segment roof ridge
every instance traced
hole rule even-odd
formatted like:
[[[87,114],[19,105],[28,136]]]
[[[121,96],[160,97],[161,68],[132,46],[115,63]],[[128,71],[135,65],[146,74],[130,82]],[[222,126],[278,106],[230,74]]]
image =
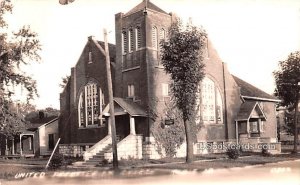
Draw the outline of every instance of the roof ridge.
[[[161,13],[168,14],[168,13],[163,10],[156,5],[151,2],[149,1],[151,0],[143,0],[143,1],[130,10],[126,13],[123,15],[130,15],[134,13],[138,12],[142,10],[148,9],[156,11]]]
[[[237,84],[241,89],[241,95],[244,96],[254,97],[261,98],[269,99],[273,100],[277,100],[277,98],[272,95],[268,93],[245,81],[234,75],[232,75],[232,76]]]

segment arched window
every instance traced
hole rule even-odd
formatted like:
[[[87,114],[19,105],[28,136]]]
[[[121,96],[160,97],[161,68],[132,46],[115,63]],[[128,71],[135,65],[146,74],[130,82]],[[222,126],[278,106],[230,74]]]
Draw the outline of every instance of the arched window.
[[[128,43],[129,43],[128,47],[129,47],[128,51],[131,52],[132,52],[134,48],[134,44],[133,31],[131,28],[128,33],[129,35]]]
[[[213,81],[207,77],[206,77],[202,80],[201,85],[201,97],[198,97],[201,99],[200,104],[201,104],[201,108],[199,110],[199,114],[202,113],[202,119],[204,123],[223,123],[222,103],[222,99],[221,94],[219,90],[214,81]]]
[[[136,48],[139,49],[141,48],[141,29],[138,25],[135,30],[135,34],[136,44]]]
[[[123,31],[122,34],[122,53],[125,54],[127,53],[127,38],[126,31]]]
[[[88,62],[89,64],[93,62],[92,52],[90,51],[88,54]]]
[[[166,33],[164,28],[163,27],[160,31],[160,40],[162,40],[166,38]]]
[[[84,89],[80,94],[78,104],[78,114],[79,126],[81,127],[85,127],[89,125],[102,125],[103,123],[103,119],[98,117],[102,116],[102,111],[105,105],[104,100],[104,95],[101,89],[97,87],[97,84],[93,83],[88,83],[84,88]]]
[[[157,35],[157,27],[154,26],[152,29],[152,46],[155,50],[156,49],[158,48]]]

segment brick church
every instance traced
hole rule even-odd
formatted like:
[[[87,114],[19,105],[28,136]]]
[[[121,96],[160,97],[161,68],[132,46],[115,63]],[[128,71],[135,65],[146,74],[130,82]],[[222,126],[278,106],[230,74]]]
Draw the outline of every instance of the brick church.
[[[119,159],[136,158],[161,158],[163,154],[158,152],[152,132],[153,125],[159,123],[150,117],[149,112],[155,110],[160,118],[164,117],[164,107],[170,99],[169,90],[170,78],[165,72],[160,60],[160,51],[159,42],[166,37],[169,26],[176,18],[174,14],[167,13],[149,1],[145,0],[126,13],[119,13],[115,15],[115,45],[109,43],[109,48],[113,85],[118,155]],[[199,116],[203,125],[197,134],[194,150],[195,154],[200,154],[214,152],[225,152],[221,149],[212,147],[202,147],[230,143],[234,143],[251,145],[248,150],[257,151],[261,150],[260,144],[269,144],[274,148],[269,148],[270,152],[280,152],[280,144],[277,140],[277,133],[275,107],[278,100],[274,97],[253,86],[237,77],[230,74],[225,63],[220,59],[212,44],[208,41],[204,58],[206,76],[201,83],[201,92],[199,96]],[[59,133],[61,140],[59,151],[65,155],[76,156],[84,156],[85,162],[96,163],[100,159],[112,160],[110,120],[109,116],[108,95],[105,62],[105,57],[97,48],[93,42],[87,41],[77,63],[71,70],[71,76],[65,88],[60,96],[60,105],[61,115],[59,119]],[[184,156],[186,144],[184,144],[177,151],[177,156]],[[100,46],[105,44],[99,41]]]

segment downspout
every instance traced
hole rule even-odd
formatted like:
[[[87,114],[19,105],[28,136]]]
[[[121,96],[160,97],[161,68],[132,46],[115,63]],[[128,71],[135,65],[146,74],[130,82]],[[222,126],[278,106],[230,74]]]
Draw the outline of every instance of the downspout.
[[[227,141],[228,139],[228,122],[227,118],[228,120],[227,111],[227,101],[226,86],[225,73],[225,69],[224,62],[222,62],[223,74],[223,78],[224,94],[224,102],[225,106],[224,106],[225,122],[225,137]]]

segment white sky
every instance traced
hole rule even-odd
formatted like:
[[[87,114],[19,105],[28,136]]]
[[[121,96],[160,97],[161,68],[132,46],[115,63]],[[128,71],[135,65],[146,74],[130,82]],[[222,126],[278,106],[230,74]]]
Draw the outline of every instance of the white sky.
[[[275,87],[272,73],[277,67],[278,61],[286,59],[289,53],[300,49],[300,0],[294,0],[201,0],[150,0],[155,4],[167,12],[174,12],[186,20],[191,17],[195,25],[204,27],[222,60],[227,63],[231,73],[269,93],[273,93]],[[33,30],[38,33],[43,49],[41,53],[42,63],[28,66],[28,74],[32,75],[37,81],[40,97],[35,100],[38,109],[50,106],[59,109],[59,94],[62,90],[59,86],[62,77],[70,74],[70,70],[76,63],[89,36],[94,35],[99,40],[103,40],[103,27],[111,31],[109,42],[115,43],[114,29],[114,14],[121,12],[125,13],[143,0],[78,0],[68,5],[60,5],[57,0],[11,0],[15,6],[12,15],[9,20],[10,27],[16,29],[24,25],[30,25]]]

